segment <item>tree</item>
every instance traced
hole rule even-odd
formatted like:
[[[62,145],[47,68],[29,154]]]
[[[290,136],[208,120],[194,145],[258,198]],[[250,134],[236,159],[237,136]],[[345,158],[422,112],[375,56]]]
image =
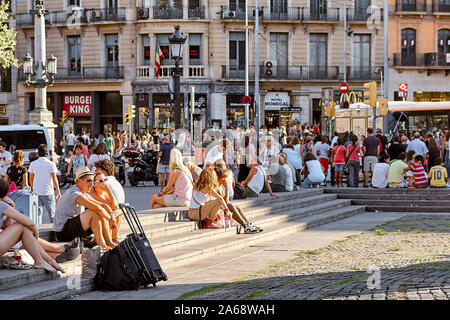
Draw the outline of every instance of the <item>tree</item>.
[[[5,1],[1,0],[0,7],[0,69],[4,68],[8,68],[12,66],[17,67],[19,66],[18,61],[14,56],[14,52],[16,44],[16,33],[9,29],[9,22],[8,24],[9,15],[7,11],[10,5],[9,2],[5,3]]]

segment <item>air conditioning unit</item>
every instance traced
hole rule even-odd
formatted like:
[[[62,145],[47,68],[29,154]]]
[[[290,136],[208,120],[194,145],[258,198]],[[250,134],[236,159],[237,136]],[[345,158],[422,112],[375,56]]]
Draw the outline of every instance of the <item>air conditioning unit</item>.
[[[89,14],[90,21],[100,20],[102,16],[102,11],[100,10],[92,10]]]
[[[137,8],[137,18],[138,20],[147,19],[149,18],[149,8]]]
[[[234,19],[236,16],[236,11],[227,10],[223,10],[222,14],[222,18],[225,19]]]
[[[269,78],[276,77],[276,70],[277,62],[273,60],[265,60],[264,63],[264,77]]]

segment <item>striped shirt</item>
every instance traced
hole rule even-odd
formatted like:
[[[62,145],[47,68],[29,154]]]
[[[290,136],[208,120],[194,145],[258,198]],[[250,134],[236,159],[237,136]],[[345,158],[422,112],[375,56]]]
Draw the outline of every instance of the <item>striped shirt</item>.
[[[424,168],[420,162],[418,163],[411,163],[410,165],[413,170],[414,184],[416,186],[428,185],[427,184],[428,182],[426,173]]]

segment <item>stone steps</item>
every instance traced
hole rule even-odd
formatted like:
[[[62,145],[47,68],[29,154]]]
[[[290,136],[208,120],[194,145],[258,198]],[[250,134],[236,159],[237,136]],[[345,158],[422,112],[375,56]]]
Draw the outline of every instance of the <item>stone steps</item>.
[[[193,262],[203,260],[215,255],[250,246],[266,241],[279,238],[288,235],[364,212],[365,206],[352,206],[350,199],[339,199],[333,194],[324,194],[322,189],[311,189],[297,192],[285,193],[280,193],[280,200],[263,194],[261,198],[256,199],[232,201],[243,207],[248,218],[256,224],[264,228],[264,232],[256,234],[236,234],[236,228],[197,230],[196,223],[185,219],[179,220],[180,215],[174,220],[168,221],[168,216],[161,209],[139,211],[140,218],[160,263],[164,270],[172,270]],[[67,270],[65,274],[49,274],[42,270],[28,270],[24,271],[0,270],[0,299],[68,299],[75,295],[81,295],[92,290],[92,280],[80,278],[81,268],[81,258],[61,265]],[[125,221],[121,233],[121,238],[131,231]],[[176,211],[183,212],[183,208],[172,208],[167,211],[175,216]],[[45,229],[41,227],[41,232],[45,234]]]

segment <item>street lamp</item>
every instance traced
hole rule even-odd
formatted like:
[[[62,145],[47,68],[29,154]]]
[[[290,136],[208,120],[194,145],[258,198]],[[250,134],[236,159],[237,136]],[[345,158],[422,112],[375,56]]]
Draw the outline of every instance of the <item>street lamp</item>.
[[[175,88],[175,109],[176,107],[175,113],[176,129],[181,128],[181,105],[180,82],[180,78],[181,70],[179,66],[180,60],[182,59],[183,53],[184,45],[186,41],[186,37],[182,33],[180,30],[180,25],[174,26],[175,30],[171,37],[169,37],[170,48],[172,57],[175,61],[174,80]]]

